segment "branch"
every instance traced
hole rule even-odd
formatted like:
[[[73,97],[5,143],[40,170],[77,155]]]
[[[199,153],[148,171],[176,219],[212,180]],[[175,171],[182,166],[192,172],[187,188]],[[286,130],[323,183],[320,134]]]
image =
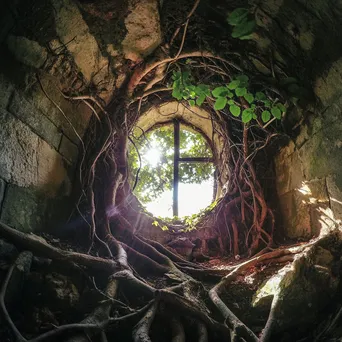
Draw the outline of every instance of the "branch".
[[[159,66],[163,64],[169,63],[175,61],[176,59],[175,57],[170,57],[165,59],[153,62],[147,65],[140,69],[137,69],[133,74],[127,87],[127,93],[128,97],[132,96],[135,89],[144,77],[154,69]],[[195,52],[184,53],[180,54],[177,59],[192,58],[200,57],[204,58],[215,59],[227,64],[237,70],[242,72],[242,69],[233,63],[221,57],[215,55],[210,52],[206,51],[193,51]]]
[[[199,4],[200,0],[196,0],[193,7],[192,8],[186,18],[184,23],[179,26],[175,31],[170,41],[169,45],[172,46],[173,42],[177,36],[180,30],[183,25],[187,25],[189,21],[189,20],[197,8]],[[186,33],[186,28],[185,31]]]

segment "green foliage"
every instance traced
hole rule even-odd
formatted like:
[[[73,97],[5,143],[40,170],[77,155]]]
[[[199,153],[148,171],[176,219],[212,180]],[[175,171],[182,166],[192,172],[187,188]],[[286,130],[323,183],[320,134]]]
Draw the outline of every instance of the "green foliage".
[[[253,109],[249,108],[244,110],[243,109],[242,116],[242,121],[243,123],[247,123],[251,121],[253,118],[253,113],[254,115]]]
[[[227,20],[229,25],[233,26],[232,36],[233,38],[237,38],[241,40],[251,39],[251,35],[255,30],[256,24],[255,20],[251,16],[248,10],[249,9],[241,8],[237,8],[228,16]]]
[[[173,87],[172,96],[178,100],[188,100],[190,106],[194,106],[196,105],[201,106],[205,100],[210,94],[209,86],[202,84],[196,85],[192,84],[192,79],[189,71],[182,72],[178,71],[174,71],[172,77],[173,83]]]
[[[249,12],[247,9],[243,8],[237,8],[228,16],[227,20],[230,25],[235,26],[240,24],[246,20],[248,16]]]
[[[152,225],[156,227],[158,227],[162,230],[164,231],[168,231],[170,229],[165,225],[163,225],[159,222],[161,221],[156,220],[152,222]]]
[[[214,109],[217,110],[221,110],[226,107],[227,101],[228,101],[226,97],[218,97],[214,105]]]
[[[177,99],[181,99],[184,98],[188,100],[190,105],[197,105],[199,106],[206,102],[207,98],[211,95],[215,100],[213,108],[216,110],[225,110],[228,104],[229,112],[235,117],[241,117],[242,123],[248,123],[259,118],[266,124],[272,117],[279,120],[286,111],[286,106],[282,103],[274,101],[261,91],[253,91],[250,86],[250,81],[248,76],[244,74],[235,76],[227,85],[219,85],[211,90],[209,85],[202,84],[198,86],[194,84],[188,85],[183,90],[187,95],[178,96]],[[173,89],[178,89],[179,80],[183,79],[187,81],[192,78],[187,70],[184,77],[181,72],[177,72],[177,78],[175,75]],[[294,84],[292,79],[285,83],[290,86]],[[192,99],[188,99],[188,95],[196,98],[196,102]],[[245,103],[249,104],[248,105],[247,109]],[[237,18],[233,20],[236,22]],[[243,11],[239,14],[242,15]],[[193,94],[191,91],[194,89]]]
[[[241,113],[241,111],[240,107],[234,104],[230,105],[229,109],[232,115],[236,117],[239,117]]]
[[[135,142],[142,159],[142,163],[139,175],[139,179],[135,190],[135,194],[142,203],[146,204],[157,198],[164,192],[172,189],[173,177],[173,158],[174,154],[173,143],[173,126],[163,126],[137,138]],[[212,157],[211,151],[205,139],[199,133],[187,130],[181,126],[180,135],[180,157]],[[212,175],[214,171],[213,167],[211,163],[181,163],[179,169],[179,181],[183,183],[191,184],[195,183],[199,184],[209,179]],[[135,177],[140,166],[138,153],[131,143],[128,153],[128,159],[130,171],[130,182],[132,186],[135,181]],[[160,158],[154,165],[151,162],[149,154],[153,149],[159,149]]]
[[[271,113],[267,110],[264,110],[262,113],[262,121],[265,123],[269,121],[271,117]]]

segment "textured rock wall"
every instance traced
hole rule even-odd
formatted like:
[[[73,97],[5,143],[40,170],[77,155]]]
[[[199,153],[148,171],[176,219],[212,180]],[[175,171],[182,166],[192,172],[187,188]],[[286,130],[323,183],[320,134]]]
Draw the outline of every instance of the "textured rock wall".
[[[313,114],[308,121],[301,129],[299,136],[292,140],[289,145],[281,149],[276,159],[277,189],[280,201],[280,205],[285,231],[289,237],[309,237],[318,235],[322,229],[328,228],[342,219],[342,175],[341,171],[342,161],[342,126],[341,122],[342,98],[340,98],[332,104],[321,114],[317,113]]]
[[[90,108],[80,101],[70,101],[64,98],[62,91],[71,95],[88,94],[95,94],[108,103],[116,87],[120,86],[132,63],[136,63],[138,59],[150,53],[161,41],[159,22],[158,1],[82,1],[64,0],[10,1],[6,0],[2,5],[0,17],[0,43],[1,47],[0,62],[0,219],[20,230],[31,231],[50,228],[63,223],[69,215],[73,205],[70,197],[72,188],[78,176],[77,163],[82,147],[81,140],[84,136],[92,115]],[[139,31],[132,21],[135,17],[139,25]],[[136,46],[140,48],[134,54],[130,53]]]
[[[295,76],[307,89],[312,88],[314,98],[304,105],[304,111],[289,112],[283,123],[289,125],[299,119],[299,114],[305,118],[299,132],[291,131],[293,137],[287,146],[280,150],[275,160],[277,189],[285,234],[291,238],[316,236],[323,230],[342,220],[342,126],[341,122],[342,100],[342,50],[340,42],[340,28],[342,27],[341,4],[335,1],[265,0],[260,2],[256,11],[259,28],[254,40],[261,58],[252,60],[265,75],[271,76],[272,72],[271,68],[264,68],[268,63],[261,64],[260,61],[266,61],[272,58],[275,73],[280,76],[285,69],[288,76]]]

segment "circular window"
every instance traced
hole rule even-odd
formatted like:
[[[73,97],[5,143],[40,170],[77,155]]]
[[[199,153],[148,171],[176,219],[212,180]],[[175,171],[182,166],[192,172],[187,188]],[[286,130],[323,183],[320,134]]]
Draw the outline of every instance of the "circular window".
[[[216,193],[215,179],[214,174],[215,170],[212,151],[207,141],[203,135],[190,127],[183,124],[177,119],[158,127],[154,127],[144,134],[137,128],[129,148],[130,185],[135,195],[146,208],[150,212],[155,216],[164,217],[182,217],[192,215],[207,207],[214,200]]]

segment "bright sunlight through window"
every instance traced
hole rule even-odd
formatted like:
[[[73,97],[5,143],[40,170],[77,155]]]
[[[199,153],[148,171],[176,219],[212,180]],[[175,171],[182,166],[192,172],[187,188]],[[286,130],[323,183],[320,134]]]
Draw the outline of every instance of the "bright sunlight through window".
[[[199,133],[182,124],[175,119],[171,124],[156,128],[144,134],[137,129],[132,140],[135,144],[130,144],[129,151],[130,182],[135,194],[148,211],[158,217],[181,217],[193,215],[210,205],[213,200],[215,184],[212,152],[205,138]]]

